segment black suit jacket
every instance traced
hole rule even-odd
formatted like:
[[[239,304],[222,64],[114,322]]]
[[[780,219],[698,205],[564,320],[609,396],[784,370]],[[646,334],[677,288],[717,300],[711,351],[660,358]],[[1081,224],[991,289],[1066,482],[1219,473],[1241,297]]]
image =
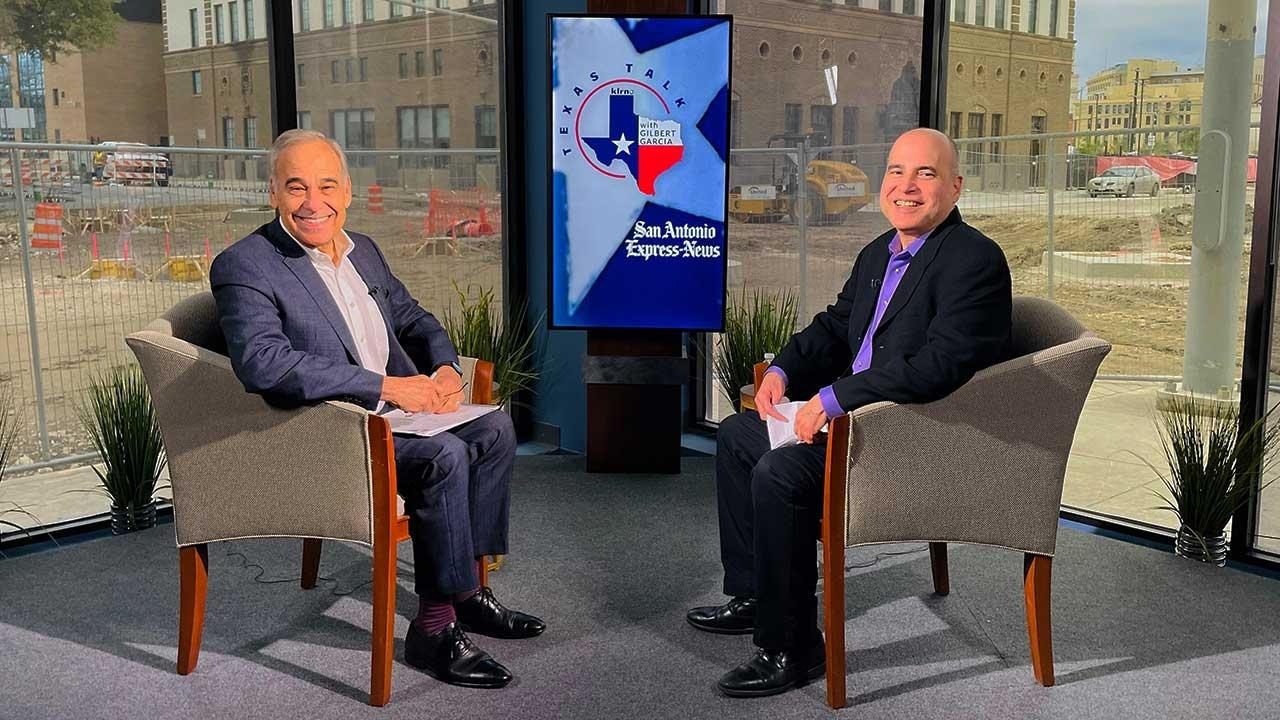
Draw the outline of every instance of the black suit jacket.
[[[939,399],[961,386],[979,370],[1005,359],[1011,331],[1012,297],[1008,263],[999,245],[963,221],[957,208],[934,230],[910,263],[875,334],[871,367],[853,376],[850,368],[870,323],[890,255],[889,245],[896,231],[881,235],[858,254],[850,277],[832,305],[817,315],[809,326],[794,336],[774,361],[787,375],[789,398],[805,401],[829,383],[845,412],[873,402],[921,403]]]

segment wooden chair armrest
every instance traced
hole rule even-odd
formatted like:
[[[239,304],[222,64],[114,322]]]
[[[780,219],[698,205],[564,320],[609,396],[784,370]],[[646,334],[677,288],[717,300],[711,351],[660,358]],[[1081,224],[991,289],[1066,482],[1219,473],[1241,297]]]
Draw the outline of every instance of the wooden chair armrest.
[[[477,359],[472,383],[471,402],[475,404],[491,404],[495,403],[494,382],[494,364],[489,361]]]

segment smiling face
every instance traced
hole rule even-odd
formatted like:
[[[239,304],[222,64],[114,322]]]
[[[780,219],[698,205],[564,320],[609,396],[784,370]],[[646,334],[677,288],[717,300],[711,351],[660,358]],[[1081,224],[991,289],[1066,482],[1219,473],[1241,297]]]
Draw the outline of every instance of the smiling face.
[[[344,175],[340,160],[335,151],[324,140],[297,142],[285,148],[278,158],[269,187],[270,205],[277,210],[284,226],[295,239],[304,244],[333,254],[335,239],[340,236],[352,198],[350,178]]]
[[[959,174],[953,147],[948,139],[936,130],[918,129],[904,134],[894,144],[889,154],[887,171],[880,191],[880,207],[883,214],[900,233],[904,246],[941,224],[958,202],[963,179]]]

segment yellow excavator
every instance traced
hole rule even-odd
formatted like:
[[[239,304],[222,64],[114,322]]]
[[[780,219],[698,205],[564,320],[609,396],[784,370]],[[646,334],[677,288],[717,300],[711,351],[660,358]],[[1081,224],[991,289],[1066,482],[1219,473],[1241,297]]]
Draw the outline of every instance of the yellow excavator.
[[[809,224],[838,223],[870,202],[872,197],[867,176],[853,163],[822,159],[820,150],[809,150],[804,154],[817,156],[808,162],[803,203],[797,197],[797,152],[789,152],[773,161],[771,182],[735,186],[728,192],[729,217],[737,222],[773,223],[788,219],[795,223],[802,214]],[[769,137],[768,147],[773,148],[777,143],[808,148],[811,140],[817,133],[802,134],[780,134]]]

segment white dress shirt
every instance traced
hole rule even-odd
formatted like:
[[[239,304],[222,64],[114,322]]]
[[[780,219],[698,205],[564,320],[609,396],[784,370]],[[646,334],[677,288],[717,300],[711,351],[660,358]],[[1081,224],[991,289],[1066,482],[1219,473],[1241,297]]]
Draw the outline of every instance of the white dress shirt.
[[[379,307],[371,295],[368,287],[349,259],[355,243],[342,231],[346,244],[337,266],[325,252],[301,243],[281,224],[282,228],[306,253],[336,304],[356,345],[361,367],[385,376],[389,353],[389,343],[386,325]]]

